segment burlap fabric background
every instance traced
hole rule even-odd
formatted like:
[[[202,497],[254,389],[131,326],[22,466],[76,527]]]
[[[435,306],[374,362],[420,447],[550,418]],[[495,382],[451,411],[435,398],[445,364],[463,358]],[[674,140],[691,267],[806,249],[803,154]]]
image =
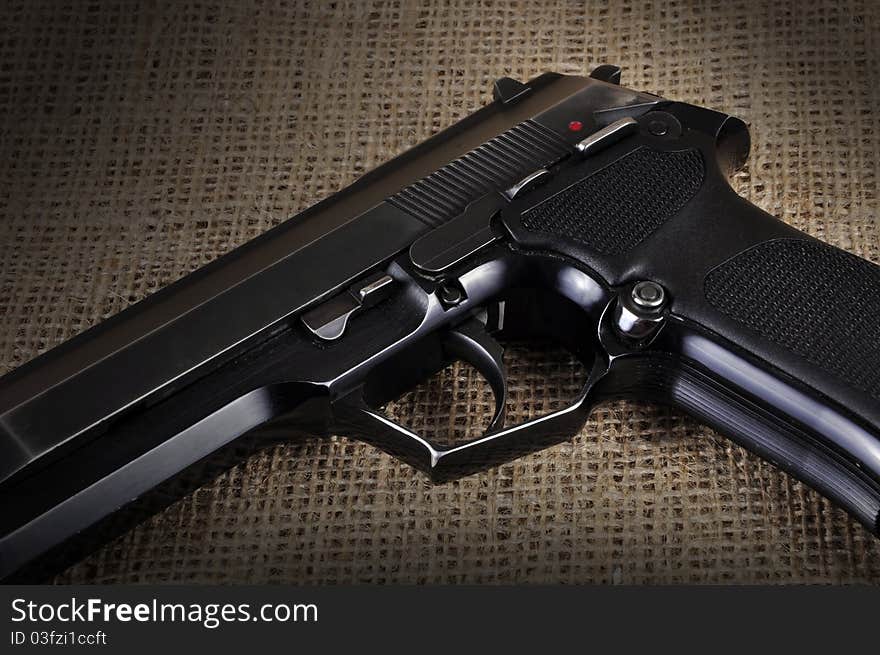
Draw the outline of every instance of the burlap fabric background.
[[[582,74],[603,61],[623,65],[626,85],[736,113],[752,124],[753,154],[734,186],[752,201],[801,229],[874,261],[880,261],[877,164],[880,147],[880,8],[876,2],[524,2],[226,3],[62,3],[27,0],[3,3],[0,19],[0,370],[6,371],[185,274],[345,185],[370,168],[476,109],[489,99],[492,79],[503,74],[525,79],[547,70]],[[431,487],[421,475],[370,447],[342,438],[310,440],[260,452],[58,577],[59,582],[615,582],[847,582],[880,580],[880,542],[815,493],[677,412],[646,404],[620,403],[598,409],[575,440],[458,482]],[[429,436],[474,427],[485,420],[490,400],[466,369],[454,369],[406,398],[394,411]],[[566,358],[524,355],[519,349],[509,356],[516,375],[510,418],[517,420],[550,410],[576,385],[576,369]]]

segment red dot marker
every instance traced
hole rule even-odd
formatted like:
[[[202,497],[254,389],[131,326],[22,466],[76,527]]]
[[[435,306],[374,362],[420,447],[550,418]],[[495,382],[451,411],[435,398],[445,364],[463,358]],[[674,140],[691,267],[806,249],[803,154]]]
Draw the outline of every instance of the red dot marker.
[[[573,120],[568,124],[568,128],[570,131],[577,132],[581,131],[583,127],[583,123],[577,120]]]

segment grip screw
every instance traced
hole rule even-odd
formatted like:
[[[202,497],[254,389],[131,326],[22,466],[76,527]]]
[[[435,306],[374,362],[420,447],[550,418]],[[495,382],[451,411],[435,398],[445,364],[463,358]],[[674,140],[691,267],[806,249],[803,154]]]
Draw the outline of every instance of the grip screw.
[[[648,130],[651,135],[656,136],[662,136],[666,135],[668,131],[668,127],[665,122],[661,120],[656,119],[651,121],[648,125]]]

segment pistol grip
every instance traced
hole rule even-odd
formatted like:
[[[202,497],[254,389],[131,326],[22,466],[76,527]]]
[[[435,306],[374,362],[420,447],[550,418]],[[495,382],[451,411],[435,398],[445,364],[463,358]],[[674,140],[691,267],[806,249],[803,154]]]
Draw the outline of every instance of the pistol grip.
[[[632,358],[621,357],[601,386],[603,394],[653,397],[680,406],[839,502],[876,534],[880,515],[880,267],[803,234],[739,197],[728,184],[726,166],[742,158],[724,150],[732,142],[743,144],[742,127],[718,113],[675,103],[641,117],[641,132],[580,163],[537,191],[511,204],[500,217],[521,249],[562,253],[613,289],[626,289],[641,279],[661,284],[670,297],[663,334],[646,349],[633,348]],[[653,120],[666,121],[664,129],[650,129]]]

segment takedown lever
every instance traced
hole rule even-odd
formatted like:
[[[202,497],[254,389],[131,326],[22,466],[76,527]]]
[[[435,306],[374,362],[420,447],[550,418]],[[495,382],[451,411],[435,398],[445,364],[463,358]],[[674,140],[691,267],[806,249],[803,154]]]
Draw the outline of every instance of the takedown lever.
[[[352,315],[361,310],[372,306],[381,300],[387,297],[393,283],[393,279],[381,270],[350,286],[346,291],[335,296],[302,315],[301,321],[314,335],[325,341],[332,341],[342,336]]]

